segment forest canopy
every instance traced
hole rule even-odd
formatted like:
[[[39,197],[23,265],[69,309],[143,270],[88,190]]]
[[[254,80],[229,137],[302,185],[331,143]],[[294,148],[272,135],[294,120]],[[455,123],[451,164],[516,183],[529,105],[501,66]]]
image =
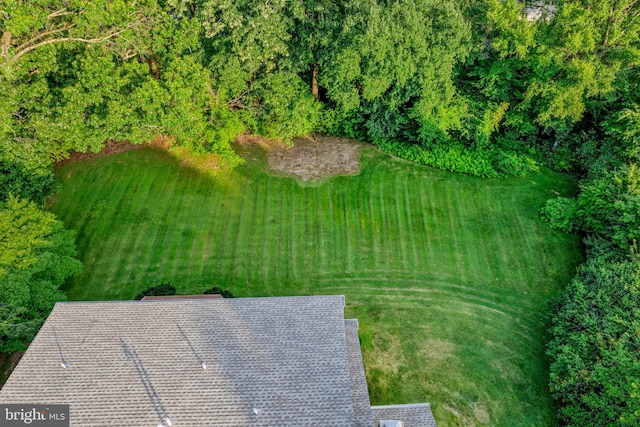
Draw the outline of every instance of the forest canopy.
[[[44,238],[58,242],[60,266],[50,281],[34,260],[21,277],[43,277],[31,283],[45,286],[50,297],[58,296],[60,281],[80,268],[67,259],[75,252],[66,232],[40,208],[53,187],[52,164],[75,152],[100,151],[109,139],[139,144],[159,136],[196,153],[214,153],[232,166],[241,161],[231,148],[232,141],[244,131],[289,142],[296,136],[317,132],[366,140],[388,152],[422,164],[483,177],[521,176],[542,164],[574,174],[582,180],[578,199],[552,199],[542,211],[552,227],[584,235],[589,259],[554,310],[550,355],[553,359],[551,384],[561,406],[562,421],[574,426],[588,420],[622,425],[638,415],[636,407],[616,408],[620,397],[610,384],[630,399],[637,399],[638,375],[637,337],[620,335],[602,319],[592,319],[578,303],[588,294],[597,316],[623,309],[626,324],[638,327],[638,300],[625,298],[611,299],[605,295],[637,290],[637,245],[640,210],[637,163],[640,158],[640,4],[635,0],[550,1],[482,0],[214,0],[4,0],[0,6],[0,198],[3,217],[43,215]],[[42,314],[51,303],[34,301],[26,293],[6,307],[16,319],[33,303]],[[589,372],[614,366],[600,359],[619,358],[629,370],[612,371],[616,381]],[[603,354],[602,343],[592,337],[603,327],[614,332],[610,340],[623,340]],[[593,416],[598,407],[610,408],[603,418]],[[576,355],[581,363],[567,362],[567,355]],[[599,405],[591,404],[595,392]],[[617,286],[618,273],[625,281]]]
[[[618,131],[620,118],[637,116],[638,13],[634,0],[578,2],[573,1],[550,4],[492,0],[457,2],[449,0],[362,0],[343,2],[325,0],[263,1],[232,0],[98,1],[55,0],[28,2],[5,1],[0,18],[2,33],[0,56],[0,145],[3,157],[32,168],[65,158],[71,151],[99,151],[107,139],[128,140],[137,144],[163,134],[190,150],[219,153],[232,163],[237,160],[229,145],[237,135],[245,131],[286,140],[314,131],[364,139],[405,158],[443,168],[481,176],[518,176],[537,164],[549,164],[560,170],[575,170],[597,158],[606,136]]]

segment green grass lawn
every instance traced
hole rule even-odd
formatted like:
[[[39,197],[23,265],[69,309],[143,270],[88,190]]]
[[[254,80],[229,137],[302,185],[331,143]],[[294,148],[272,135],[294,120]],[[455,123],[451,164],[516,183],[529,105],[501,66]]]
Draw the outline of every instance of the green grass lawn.
[[[71,300],[129,299],[147,286],[169,281],[177,287],[180,294],[197,294],[213,286],[225,287],[238,296],[345,294],[347,303],[346,316],[358,318],[365,365],[373,404],[431,402],[437,425],[546,426],[557,424],[553,404],[547,389],[547,361],[544,356],[544,338],[549,300],[570,280],[581,257],[578,237],[552,231],[538,219],[539,208],[557,192],[566,196],[576,189],[568,178],[546,170],[522,179],[481,179],[429,169],[397,160],[366,146],[362,155],[362,172],[359,176],[333,178],[320,185],[301,185],[293,179],[270,176],[264,172],[265,162],[257,148],[246,153],[253,161],[213,178],[182,166],[168,153],[150,148],[65,165],[56,172],[61,186],[51,208],[77,235],[79,254],[85,270],[69,284],[68,295]]]

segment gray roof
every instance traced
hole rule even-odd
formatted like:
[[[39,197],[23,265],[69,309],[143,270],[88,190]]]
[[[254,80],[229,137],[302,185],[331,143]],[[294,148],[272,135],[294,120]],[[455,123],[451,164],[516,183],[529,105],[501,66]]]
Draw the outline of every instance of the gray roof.
[[[384,406],[373,406],[371,408],[376,424],[383,420],[402,420],[406,427],[420,426],[421,427],[436,427],[436,423],[431,411],[430,404],[426,403],[419,404],[394,405]]]
[[[58,303],[0,393],[0,401],[7,403],[71,404],[70,418],[73,426],[125,425],[130,426],[155,426],[166,416],[181,426],[210,425],[329,425],[356,426],[345,334],[344,297],[313,297],[146,301],[83,303]],[[70,365],[68,369],[60,367],[63,360]],[[208,369],[202,369],[201,362],[206,362]],[[260,410],[260,416],[253,413],[254,408]]]
[[[58,303],[0,393],[0,401],[6,403],[70,404],[70,426],[157,426],[167,417],[179,426],[316,426],[320,425],[368,427],[387,413],[379,408],[407,408],[404,412],[389,412],[397,419],[402,419],[407,427],[435,427],[429,405],[402,405],[390,407],[374,407],[372,416],[359,342],[357,320],[344,320],[344,296],[318,297],[245,298],[239,299],[200,299]]]
[[[356,418],[356,426],[360,427],[371,426],[373,422],[369,397],[358,333],[358,321],[354,319],[345,320],[346,332],[346,337],[352,387],[351,388]]]

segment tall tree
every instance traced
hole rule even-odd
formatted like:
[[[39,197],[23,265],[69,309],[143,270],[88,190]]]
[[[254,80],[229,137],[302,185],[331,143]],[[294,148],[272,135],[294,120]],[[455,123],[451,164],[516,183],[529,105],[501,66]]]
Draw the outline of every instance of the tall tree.
[[[55,303],[66,298],[60,287],[68,277],[78,274],[82,268],[81,262],[74,258],[76,253],[73,232],[65,230],[62,223],[56,219],[53,214],[40,210],[34,203],[11,197],[0,205],[0,351],[10,351],[23,348],[35,334]]]
[[[501,131],[491,138],[506,148],[575,151],[581,148],[567,145],[578,140],[576,130],[591,132],[610,113],[625,105],[624,99],[629,97],[639,59],[640,19],[640,7],[635,0],[581,2],[570,0],[547,5],[536,3],[532,6],[543,13],[536,18],[527,14],[522,2],[489,0],[485,20],[486,33],[476,35],[476,45],[484,45],[465,68],[461,88],[474,102],[472,121],[483,127],[483,117],[488,110],[506,102]]]
[[[43,164],[63,158],[71,151],[100,150],[107,139],[129,140],[135,144],[151,139],[161,133],[175,138],[176,143],[198,150],[219,152],[231,159],[236,158],[229,146],[230,140],[245,129],[239,119],[227,113],[229,108],[219,102],[211,86],[211,75],[202,63],[201,26],[197,20],[176,19],[155,0],[85,2],[69,0],[45,0],[36,2],[10,2],[7,12],[1,17],[5,43],[0,68],[3,73],[1,78],[0,111],[4,119],[0,137],[0,155],[12,161]]]
[[[213,76],[213,86],[217,99],[242,117],[244,121],[254,132],[290,141],[292,137],[312,131],[318,119],[319,106],[313,104],[313,99],[291,60],[290,44],[294,26],[293,10],[298,3],[283,0],[271,1],[227,0],[222,1],[204,0],[174,0],[169,3],[185,18],[200,20],[204,29],[205,62]]]
[[[458,126],[465,102],[458,98],[453,84],[456,64],[468,54],[469,27],[465,22],[456,3],[445,0],[397,0],[388,2],[362,1],[353,9],[343,8],[338,15],[339,23],[333,31],[337,37],[319,57],[319,84],[326,89],[327,100],[342,118],[342,129],[356,129],[355,135],[371,140],[391,138],[408,138],[415,141],[417,130],[422,128],[424,138],[429,139]]]
[[[549,345],[548,353],[554,360],[551,366],[551,390],[561,406],[559,413],[562,422],[572,426],[588,425],[597,426],[636,426],[640,417],[640,360],[637,355],[640,344],[638,333],[640,326],[640,264],[637,258],[631,261],[607,262],[600,259],[592,259],[579,269],[577,276],[568,287],[566,294],[553,314],[552,339]]]

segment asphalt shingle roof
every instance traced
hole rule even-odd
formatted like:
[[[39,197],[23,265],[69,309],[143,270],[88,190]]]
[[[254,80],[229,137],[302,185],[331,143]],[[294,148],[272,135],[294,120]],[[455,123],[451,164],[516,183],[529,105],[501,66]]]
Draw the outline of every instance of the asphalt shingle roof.
[[[356,419],[356,426],[361,427],[369,427],[373,425],[372,413],[363,362],[358,333],[358,321],[354,319],[345,320],[348,355],[350,367],[352,400],[353,400]]]
[[[167,419],[177,426],[318,426],[322,425],[364,427],[377,426],[380,420],[403,420],[405,427],[436,427],[429,404],[398,405],[371,407],[358,335],[358,321],[344,319],[344,296],[317,297],[246,298],[238,299],[174,299],[131,301],[58,303],[0,392],[0,403],[70,404],[70,426],[146,426],[168,425]]]
[[[326,425],[355,426],[356,422],[346,336],[353,341],[353,327],[345,331],[344,297],[304,297],[102,302],[90,303],[58,303],[0,393],[0,402],[12,403],[70,404],[71,426],[156,426],[167,416],[177,425],[310,426]],[[66,370],[60,363],[68,363]]]
[[[437,427],[429,403],[422,403],[420,404],[390,405],[388,406],[375,406],[371,407],[372,412],[377,426],[379,421],[388,420],[403,420],[405,427]]]

